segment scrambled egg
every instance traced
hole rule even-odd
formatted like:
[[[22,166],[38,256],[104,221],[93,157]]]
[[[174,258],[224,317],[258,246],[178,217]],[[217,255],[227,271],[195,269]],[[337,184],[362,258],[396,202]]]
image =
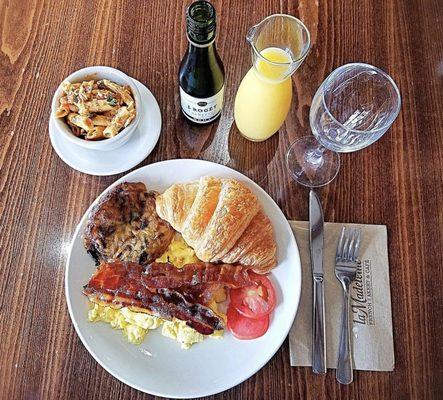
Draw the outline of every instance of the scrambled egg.
[[[199,260],[196,256],[194,250],[188,246],[180,234],[177,233],[174,237],[170,244],[165,252],[162,256],[156,259],[156,261],[164,263],[168,262],[172,263],[175,267],[180,268],[187,264],[199,262]]]
[[[108,306],[104,306],[91,302],[88,314],[88,320],[92,322],[99,321],[108,323],[115,329],[122,330],[128,342],[135,344],[140,344],[146,336],[149,330],[156,329],[162,325],[162,335],[178,341],[183,349],[188,349],[195,343],[202,342],[205,336],[188,326],[185,321],[176,319],[169,321],[143,313],[134,312],[125,307],[120,309],[114,309]],[[156,260],[158,262],[169,262],[178,268],[180,268],[187,264],[199,261],[195,254],[193,249],[187,245],[180,234],[176,234],[166,251],[163,255]],[[213,310],[217,312],[217,302],[226,300],[226,292],[222,289],[216,293],[215,298],[210,305]],[[223,335],[223,330],[213,332],[209,337],[216,338],[221,338]]]
[[[201,342],[204,340],[205,336],[195,330],[187,325],[185,321],[175,319],[172,321],[164,321],[162,329],[162,335],[173,339],[181,343],[181,347],[184,349],[188,349],[195,343]],[[220,339],[223,336],[223,330],[218,331],[213,331],[215,332],[208,337]]]
[[[157,317],[142,313],[133,312],[127,308],[115,309],[108,306],[104,306],[90,302],[91,307],[88,313],[88,320],[92,322],[99,321],[108,323],[115,329],[123,330],[123,333],[129,342],[135,344],[140,344],[144,339],[149,330],[158,328],[162,324],[163,320]]]

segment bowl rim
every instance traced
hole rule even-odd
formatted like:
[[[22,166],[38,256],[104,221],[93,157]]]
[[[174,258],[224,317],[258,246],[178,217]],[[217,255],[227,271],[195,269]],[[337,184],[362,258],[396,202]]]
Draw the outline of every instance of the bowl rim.
[[[130,76],[115,68],[107,66],[95,65],[97,66],[90,66],[74,71],[62,80],[55,90],[51,104],[51,114],[50,118],[54,119],[56,129],[60,132],[71,142],[86,148],[93,149],[105,149],[113,144],[121,141],[135,131],[140,119],[140,106],[141,98],[140,93],[135,82]],[[130,87],[134,97],[136,111],[136,115],[133,121],[115,136],[107,139],[96,141],[89,141],[76,137],[69,128],[64,119],[55,117],[55,113],[58,101],[61,95],[63,82],[67,81],[75,83],[81,80],[81,76],[86,76],[95,74],[99,76],[109,74],[118,75]]]

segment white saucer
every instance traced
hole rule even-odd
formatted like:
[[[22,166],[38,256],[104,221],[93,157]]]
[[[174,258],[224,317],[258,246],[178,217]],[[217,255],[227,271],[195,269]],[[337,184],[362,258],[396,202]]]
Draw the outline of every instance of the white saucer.
[[[115,150],[107,151],[101,151],[86,149],[71,143],[58,133],[51,118],[49,124],[49,134],[52,145],[59,157],[68,165],[74,169],[87,174],[99,176],[105,176],[117,174],[124,172],[132,168],[144,160],[151,152],[154,148],[159,138],[161,129],[161,115],[158,103],[153,95],[148,88],[138,81],[133,79],[139,89],[141,97],[141,118],[137,128],[128,142]]]

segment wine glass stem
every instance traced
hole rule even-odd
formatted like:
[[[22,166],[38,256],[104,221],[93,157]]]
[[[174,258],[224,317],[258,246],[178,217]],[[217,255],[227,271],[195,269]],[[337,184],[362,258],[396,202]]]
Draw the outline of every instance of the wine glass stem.
[[[318,147],[312,150],[308,150],[306,153],[305,158],[306,156],[306,161],[313,166],[313,167],[318,168],[322,166],[324,162],[323,154],[326,149],[325,147],[319,144]]]

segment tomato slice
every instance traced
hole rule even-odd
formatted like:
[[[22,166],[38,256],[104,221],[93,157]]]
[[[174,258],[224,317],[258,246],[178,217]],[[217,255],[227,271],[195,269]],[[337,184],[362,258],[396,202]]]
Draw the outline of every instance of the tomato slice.
[[[236,338],[243,340],[248,340],[257,338],[264,335],[268,329],[269,325],[269,317],[270,316],[266,315],[260,318],[248,318],[240,314],[234,307],[230,306],[227,312],[227,326],[228,328]]]
[[[248,287],[236,289],[231,289],[230,294],[231,304],[238,312],[246,317],[254,319],[263,317],[269,314],[274,310],[276,303],[276,294],[271,282],[266,276],[260,275],[253,273],[249,273],[251,279],[254,283],[254,285]]]

